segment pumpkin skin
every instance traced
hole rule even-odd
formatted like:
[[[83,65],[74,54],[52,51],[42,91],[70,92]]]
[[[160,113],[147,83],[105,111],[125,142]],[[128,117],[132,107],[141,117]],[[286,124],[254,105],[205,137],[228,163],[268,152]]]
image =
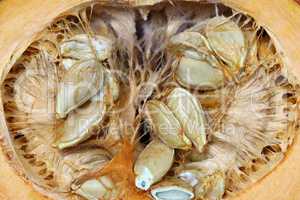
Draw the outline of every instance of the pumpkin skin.
[[[1,32],[0,43],[0,77],[1,83],[12,66],[19,57],[29,45],[47,25],[51,23],[54,19],[70,9],[79,5],[91,2],[91,0],[72,0],[64,1],[54,0],[41,2],[40,0],[27,0],[26,3],[16,0],[10,1],[2,1],[0,4],[0,28]],[[240,11],[248,14],[254,18],[258,24],[263,26],[273,38],[276,43],[277,48],[283,52],[285,61],[296,76],[300,79],[300,33],[299,29],[300,25],[300,7],[295,1],[291,0],[272,1],[268,0],[220,0],[226,5]],[[286,156],[284,161],[271,173],[266,177],[234,198],[238,200],[263,200],[267,199],[274,200],[295,200],[300,199],[300,142],[298,137],[296,137]],[[16,163],[10,161],[10,155],[5,155],[2,150],[0,153],[0,199],[7,200],[27,199],[34,200],[41,200],[48,199],[38,192],[34,188],[28,181],[24,181],[14,169]],[[0,130],[1,136],[8,133],[2,107],[1,108],[0,117],[1,123]],[[126,1],[119,0],[113,2],[116,3],[131,6],[137,5],[134,0]],[[152,4],[159,1],[147,1],[147,4]],[[0,99],[1,105],[3,105],[1,98]]]

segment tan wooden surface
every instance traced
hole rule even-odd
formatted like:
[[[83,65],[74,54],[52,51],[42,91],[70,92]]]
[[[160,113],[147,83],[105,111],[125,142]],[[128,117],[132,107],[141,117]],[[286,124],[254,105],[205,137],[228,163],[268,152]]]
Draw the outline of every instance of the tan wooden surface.
[[[58,15],[77,4],[84,2],[88,2],[90,0],[69,0],[65,1],[59,0],[2,0],[0,3],[0,80],[2,80],[9,66],[27,47],[38,33]],[[251,15],[277,39],[278,44],[284,52],[286,58],[291,70],[300,78],[300,6],[296,4],[293,0],[221,0],[226,4]],[[279,166],[269,175],[246,191],[242,192],[239,196],[234,199],[239,200],[300,200],[300,140],[297,138],[294,145],[290,150],[287,157],[283,163]],[[0,151],[0,200],[41,200],[45,199],[27,183],[17,176],[13,168],[10,167],[4,154]],[[1,127],[0,132],[6,131],[5,127]],[[12,53],[16,57],[11,57]],[[1,108],[0,112],[3,112]]]

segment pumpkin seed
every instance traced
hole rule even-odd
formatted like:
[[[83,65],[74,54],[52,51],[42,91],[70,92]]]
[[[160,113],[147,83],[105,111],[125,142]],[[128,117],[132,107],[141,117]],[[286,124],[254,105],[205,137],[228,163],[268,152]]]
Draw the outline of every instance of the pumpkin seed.
[[[259,39],[258,46],[258,56],[259,60],[265,62],[273,58],[276,53],[276,51],[275,47],[271,41],[268,39],[263,37]]]
[[[225,175],[223,171],[217,163],[210,159],[209,159],[193,163],[189,163],[185,165],[183,171],[182,168],[178,174],[179,178],[188,183],[195,189],[195,195],[196,199],[200,199],[221,200],[225,192]]]
[[[112,181],[109,177],[105,176],[103,176],[98,180],[92,179],[94,180],[89,180],[83,183],[80,187],[80,188],[75,191],[75,193],[83,197],[88,200],[98,200],[100,199],[105,200],[109,200],[113,198],[114,188],[115,187]]]
[[[69,39],[62,42],[60,46],[60,51],[63,58],[63,64],[65,68],[65,69],[69,69],[75,64],[79,61],[80,62],[86,60],[92,60],[90,59],[102,61],[110,57],[112,49],[112,43],[110,39],[99,35],[94,36],[90,36],[86,34],[79,34],[74,36]]]
[[[64,191],[71,191],[72,185],[75,180],[89,172],[100,169],[100,168],[105,166],[110,159],[111,158],[110,154],[106,151],[100,148],[83,147],[76,150],[68,152],[63,157],[56,167],[54,176],[58,183],[60,188]]]
[[[169,45],[168,45],[171,52],[177,53],[181,53],[181,54],[185,51],[189,49],[195,51],[196,51],[200,54],[206,54],[206,55],[210,54],[209,44],[207,40],[203,35],[198,32],[192,31],[184,31],[184,32],[177,34],[170,38]]]
[[[102,120],[104,116],[106,109],[106,105],[105,107],[104,101],[92,101],[87,103],[81,107],[70,113],[68,117],[64,122],[59,130],[63,134],[56,142],[56,148],[62,149],[74,146],[84,141],[90,137],[95,134],[95,130]]]
[[[219,67],[219,64],[215,57],[213,56],[208,47],[208,42],[204,36],[197,32],[186,31],[172,37],[169,44],[171,51],[177,55],[178,54],[183,56],[177,59],[179,63],[175,73],[175,78],[179,83],[185,87],[191,87],[196,88],[202,90],[209,90],[218,88],[224,85],[224,76],[222,71]]]
[[[191,93],[184,89],[180,88],[174,88],[167,98],[167,105],[178,120],[182,126],[186,135],[190,140],[199,152],[202,152],[204,146],[207,142],[206,138],[205,123],[205,118],[204,113],[200,104],[197,100]]]
[[[55,145],[60,149],[71,147],[84,141],[93,135],[99,126],[108,108],[112,102],[108,102],[107,99],[117,100],[119,96],[119,87],[117,81],[109,70],[105,70],[105,81],[103,87],[98,92],[95,96],[94,96],[87,102],[83,105],[69,113],[67,118],[62,125],[59,130],[61,134]]]
[[[184,129],[183,128],[180,123],[170,109],[162,102],[154,100],[147,102],[146,107],[146,115],[147,115],[150,122],[150,123],[154,129],[155,134],[166,144],[170,147],[173,148],[186,150],[191,148],[191,142],[185,135]]]
[[[170,148],[159,140],[156,139],[149,143],[146,147],[141,153],[138,157],[134,167],[134,171],[136,175],[135,186],[143,190],[148,190],[151,185],[161,180],[171,167],[173,163],[174,155],[174,149]]]
[[[243,67],[247,52],[246,51],[246,44],[244,36],[241,30],[237,24],[231,20],[225,17],[221,16],[217,16],[209,20],[205,30],[206,36],[212,49],[228,66],[234,73],[239,72],[240,68]]]
[[[224,84],[224,77],[223,72],[219,69],[215,67],[212,66],[208,61],[204,60],[198,60],[186,57],[182,57],[179,62],[178,68],[177,68],[175,76],[176,80],[183,86],[187,88],[195,88],[199,90],[211,90],[219,88],[223,86]]]
[[[173,178],[162,181],[151,189],[151,194],[154,198],[156,200],[170,200],[168,199],[177,200],[189,200],[194,198],[193,188],[182,180],[174,178]]]
[[[70,70],[67,71],[63,79],[59,84],[58,92],[56,102],[56,112],[59,118],[63,118],[70,112],[89,100],[93,96],[97,93],[104,83],[104,66],[100,63],[91,60],[82,62],[77,65],[73,66]]]

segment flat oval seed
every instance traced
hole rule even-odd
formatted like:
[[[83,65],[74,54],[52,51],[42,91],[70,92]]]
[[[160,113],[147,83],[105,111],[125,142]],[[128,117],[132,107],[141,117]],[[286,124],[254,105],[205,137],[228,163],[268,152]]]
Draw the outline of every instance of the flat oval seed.
[[[190,140],[185,136],[185,133],[183,128],[179,122],[174,115],[166,105],[160,101],[152,100],[153,101],[149,101],[146,105],[146,114],[150,123],[154,129],[154,131],[162,141],[170,147],[173,148],[186,150],[191,148],[192,145]]]
[[[68,117],[59,130],[62,136],[57,140],[55,146],[60,149],[62,149],[74,146],[86,140],[94,134],[94,128],[98,127],[104,116],[106,109],[106,107],[103,101],[87,102],[87,105],[84,105],[79,109],[70,113]]]
[[[211,199],[218,200],[222,199],[222,197],[225,191],[225,178],[224,169],[213,159],[207,159],[199,162],[189,163],[185,164],[183,168],[182,168],[176,173],[179,178],[183,180],[187,183],[194,187],[196,199]]]
[[[223,61],[227,63],[230,68],[233,72],[238,72],[239,70],[244,64],[247,52],[246,51],[246,44],[244,36],[241,30],[236,23],[231,20],[227,18],[218,16],[209,20],[205,31],[210,45],[212,49]]]
[[[61,137],[57,140],[55,145],[60,149],[62,149],[74,146],[88,139],[94,134],[94,130],[99,126],[105,114],[110,102],[106,102],[106,98],[110,98],[114,101],[118,99],[119,95],[119,86],[117,82],[109,70],[105,70],[105,82],[100,89],[96,95],[92,97],[89,101],[75,110],[69,113],[67,118],[62,125],[63,126],[59,129]]]
[[[78,34],[71,38],[62,42],[60,46],[60,50],[61,54],[63,57],[63,62],[65,69],[69,69],[78,61],[88,60],[93,59],[97,59],[101,61],[106,59],[110,57],[112,50],[112,43],[110,39],[99,35],[93,37],[86,34]]]
[[[97,199],[109,200],[113,196],[113,192],[114,186],[111,179],[109,177],[103,176],[98,180],[92,179],[94,180],[89,180],[83,183],[80,187],[80,188],[75,191],[75,193],[87,199],[88,200],[99,200]]]
[[[63,118],[71,111],[75,109],[87,101],[93,96],[97,93],[104,83],[104,67],[101,63],[91,60],[89,61],[85,61],[79,64],[74,66],[69,70],[66,73],[63,79],[59,84],[58,93],[56,99],[56,112],[59,118]]]
[[[170,39],[169,46],[170,51],[180,55],[178,68],[177,68],[175,73],[175,77],[178,82],[185,87],[191,87],[196,88],[202,90],[209,90],[218,88],[224,85],[224,76],[222,70],[218,68],[219,64],[217,60],[212,54],[208,42],[204,36],[198,32],[192,31],[185,31],[174,36]]]
[[[55,178],[59,184],[59,188],[63,191],[70,191],[73,187],[74,182],[79,178],[88,173],[99,169],[103,167],[108,163],[112,156],[105,150],[100,148],[93,148],[87,147],[85,148],[80,148],[73,150],[67,151],[64,155],[63,159],[59,162],[54,173]]]
[[[180,88],[176,88],[167,96],[167,105],[174,114],[178,120],[182,125],[185,131],[186,135],[192,142],[198,151],[202,152],[204,146],[207,142],[206,138],[205,123],[205,118],[204,113],[201,106],[196,99],[191,93],[184,89]]]
[[[170,51],[174,52],[182,52],[186,50],[187,49],[191,49],[195,51],[198,51],[198,53],[205,53],[205,54],[209,53],[209,51],[208,46],[209,46],[208,42],[205,37],[201,34],[197,32],[189,31],[185,31],[176,35],[171,38],[169,43]]]
[[[193,188],[185,182],[175,178],[170,179],[166,180],[165,180],[161,182],[155,186],[153,188],[151,191],[151,195],[153,196],[155,200],[190,200],[194,198]]]
[[[177,68],[176,72],[175,77],[178,82],[185,87],[190,88],[190,87],[195,88],[201,90],[211,90],[219,88],[223,86],[224,84],[224,77],[223,72],[219,69],[215,67],[214,67],[206,60],[195,59],[187,57],[182,57],[179,62],[178,68]]]
[[[103,186],[99,181],[95,180],[89,180],[82,184],[82,185],[79,189],[75,191],[75,193],[83,197],[88,200],[94,200],[102,198],[103,200],[103,193],[105,193],[106,192],[104,187]]]
[[[148,190],[151,185],[161,180],[171,167],[173,163],[174,155],[174,149],[170,148],[159,140],[153,140],[142,152],[138,157],[134,167],[134,172],[136,176],[135,184],[137,188],[144,190]]]

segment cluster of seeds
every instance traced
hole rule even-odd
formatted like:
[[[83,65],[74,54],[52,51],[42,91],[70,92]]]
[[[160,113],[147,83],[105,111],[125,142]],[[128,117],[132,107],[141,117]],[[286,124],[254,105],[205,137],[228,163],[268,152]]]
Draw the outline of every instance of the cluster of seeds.
[[[41,34],[40,38],[30,46],[12,68],[2,86],[4,107],[8,127],[10,132],[8,148],[19,165],[18,169],[43,192],[53,198],[98,200],[128,199],[183,200],[198,199],[219,200],[237,192],[266,175],[284,158],[284,154],[292,143],[298,126],[299,84],[288,71],[268,34],[249,17],[217,4],[181,3],[171,5],[162,3],[155,7],[131,8],[106,7],[94,5],[60,18]]]

